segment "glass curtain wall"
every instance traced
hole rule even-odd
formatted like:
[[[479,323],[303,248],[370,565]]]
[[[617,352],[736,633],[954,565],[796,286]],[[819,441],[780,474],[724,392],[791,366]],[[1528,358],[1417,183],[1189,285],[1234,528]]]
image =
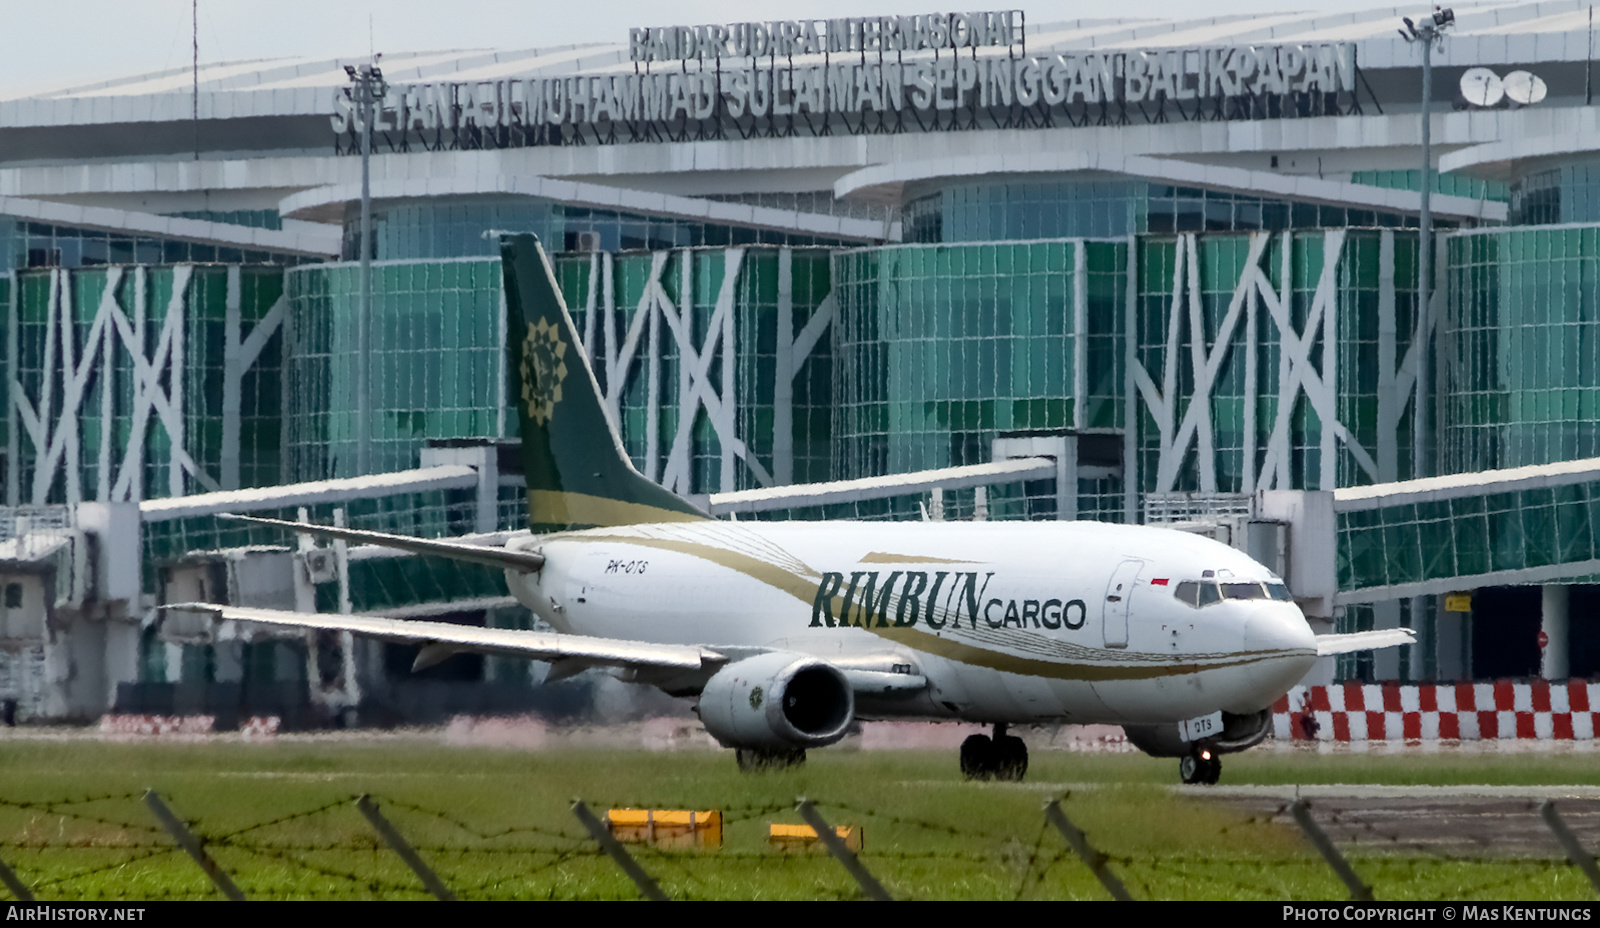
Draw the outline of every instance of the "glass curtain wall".
[[[225,481],[224,462],[231,450],[237,454],[239,487],[266,486],[284,481],[281,463],[282,336],[273,330],[249,365],[238,370],[238,444],[225,447],[228,386],[229,272],[239,272],[237,337],[241,340],[267,319],[283,293],[282,268],[202,266],[23,271],[17,274],[15,377],[20,394],[7,397],[10,403],[24,402],[40,416],[47,447],[64,415],[76,420],[78,469],[76,476],[81,499],[101,499],[104,486],[118,482],[131,444],[142,439],[140,488],[144,497],[167,496],[175,479],[186,494],[216,488]],[[18,461],[12,462],[26,503],[41,460],[61,464],[24,429],[17,435]],[[178,406],[184,434],[177,440],[148,397],[157,396]],[[67,502],[67,481],[64,471],[49,478],[46,502]],[[173,469],[174,440],[204,477]],[[157,384],[142,389],[134,354],[157,370]],[[68,409],[64,376],[81,378],[76,407]],[[64,370],[63,323],[70,327],[72,372]],[[173,313],[181,314],[176,333],[167,324]],[[142,341],[130,345],[123,331]]]
[[[428,439],[499,437],[505,388],[500,260],[499,259],[387,262],[373,267],[369,399],[373,473],[416,468],[420,450]],[[287,274],[290,314],[288,421],[289,469],[292,482],[356,476],[356,420],[359,409],[359,367],[351,362],[358,339],[359,266],[350,263],[296,268]]]
[[[815,342],[780,397],[779,344],[796,341],[832,292],[829,250],[759,246],[737,250],[710,248],[595,256],[567,255],[555,259],[558,279],[581,336],[591,339],[590,352],[603,393],[617,395],[623,444],[641,472],[662,478],[673,473],[673,453],[681,433],[687,443],[688,485],[679,492],[708,493],[761,486],[756,469],[774,476],[791,467],[794,483],[830,480],[832,354],[826,334]],[[732,377],[734,433],[748,458],[733,468],[733,486],[724,485],[725,444],[700,396],[707,390],[727,399],[724,372]],[[622,359],[630,336],[634,341],[627,363],[608,371],[607,354]],[[724,366],[722,335],[732,329],[732,364]],[[791,424],[786,450],[780,449],[778,431],[785,416]],[[654,436],[650,434],[652,390],[658,398]],[[714,331],[725,297],[728,325]],[[790,331],[780,330],[785,311],[790,319]],[[609,298],[604,262],[611,262]],[[791,464],[779,465],[780,452]]]
[[[1129,235],[1355,227],[1401,228],[1416,222],[1414,217],[1376,211],[1287,201],[1237,193],[1163,184],[1112,175],[1077,174],[1069,177],[1027,176],[941,184],[934,191],[914,193],[903,208],[904,241],[918,243],[957,243],[999,241],[1024,241],[1070,237],[1111,238]],[[1374,177],[1392,182],[1397,178]]]
[[[499,240],[492,232],[535,233],[551,255],[571,251],[621,251],[758,244],[829,245],[832,240],[780,231],[732,226],[564,204],[530,196],[431,197],[423,200],[375,200],[373,206],[373,260],[425,259],[499,255]],[[354,200],[345,208],[343,256],[346,261],[359,259],[360,203]]]
[[[1339,588],[1344,591],[1581,562],[1600,557],[1595,543],[1600,533],[1600,482],[1590,482],[1482,495],[1425,503],[1412,503],[1341,512],[1337,514]]]
[[[1441,416],[1441,464],[1449,473],[1540,464],[1600,456],[1600,226],[1591,226],[1509,229],[1457,234],[1447,239],[1448,303],[1440,334]]]
[[[306,256],[133,234],[126,234],[45,223],[0,215],[0,272],[16,269],[53,267],[74,268],[106,265],[208,263],[294,265],[314,260]],[[189,218],[211,219],[211,215],[194,215]]]
[[[1210,403],[1213,492],[1250,493],[1273,454],[1285,455],[1287,480],[1273,482],[1281,489],[1331,489],[1411,476],[1411,407],[1386,434],[1380,422],[1378,396],[1384,377],[1380,340],[1385,314],[1392,313],[1396,362],[1405,355],[1415,318],[1416,238],[1402,231],[1392,233],[1392,266],[1384,267],[1382,231],[1346,230],[1330,282],[1324,281],[1329,235],[1324,230],[1269,234],[1258,259],[1259,280],[1249,267],[1251,235],[1215,233],[1192,238],[1197,265],[1189,268],[1188,239],[1150,236],[1139,238],[1135,358],[1158,388],[1172,364],[1173,422],[1179,423],[1191,402]],[[1172,492],[1202,492],[1199,442],[1176,451],[1163,447],[1155,412],[1141,397],[1137,444],[1142,491],[1159,491],[1156,478],[1164,463],[1177,470]],[[1301,374],[1333,383],[1335,416],[1351,440],[1335,442],[1335,480],[1323,487],[1323,419],[1303,387]],[[1334,368],[1325,371],[1324,328],[1307,324],[1328,310],[1335,314]],[[1376,459],[1370,467],[1349,447],[1352,442],[1373,460],[1391,440],[1395,448],[1395,475],[1384,476]],[[1294,350],[1285,355],[1285,333],[1269,309],[1263,287],[1274,300],[1287,296],[1286,320]],[[1217,359],[1207,394],[1198,397],[1201,371],[1194,359],[1197,352],[1202,359]],[[1241,307],[1226,344],[1218,344],[1225,318],[1237,301]],[[1245,415],[1253,397],[1253,427]],[[1190,304],[1197,302],[1199,329]],[[1181,462],[1163,459],[1181,452]],[[1246,468],[1246,448],[1254,455]]]
[[[1588,158],[1551,165],[1532,171],[1517,179],[1511,184],[1508,223],[1513,226],[1600,222],[1600,159]]]
[[[679,492],[705,493],[761,485],[750,466],[735,467],[733,486],[724,486],[724,444],[696,390],[724,391],[721,334],[710,331],[725,289],[730,301],[736,435],[762,472],[775,474],[779,302],[788,299],[796,337],[831,290],[827,251],[816,249],[789,250],[787,288],[780,297],[780,249],[762,246],[739,251],[735,280],[726,282],[732,252],[719,248],[604,255],[568,254],[554,259],[559,282],[581,336],[595,339],[589,351],[604,393],[617,394],[623,443],[641,471],[662,479],[679,432],[686,431],[688,485]],[[513,437],[517,417],[507,414],[500,261],[486,258],[380,263],[374,267],[371,384],[373,471],[413,468],[427,440]],[[289,457],[294,480],[355,476],[356,369],[348,360],[355,347],[358,268],[354,263],[295,269],[287,276],[291,315]],[[804,483],[828,479],[831,426],[829,341],[825,336],[804,360],[790,390],[793,479]],[[608,327],[615,339],[608,351],[620,359],[632,331],[633,347],[620,368],[605,363]],[[655,437],[649,435],[652,395],[658,399]],[[603,281],[602,261],[611,263],[609,290]]]
[[[931,246],[890,246],[837,253],[833,263],[840,310],[834,341],[838,393],[834,421],[838,478],[852,478],[988,462],[991,442],[1002,432],[1121,428],[1122,424],[1120,333],[1125,295],[1126,246],[1122,243],[1060,241]],[[1092,490],[1109,498],[1114,491],[1098,486]]]

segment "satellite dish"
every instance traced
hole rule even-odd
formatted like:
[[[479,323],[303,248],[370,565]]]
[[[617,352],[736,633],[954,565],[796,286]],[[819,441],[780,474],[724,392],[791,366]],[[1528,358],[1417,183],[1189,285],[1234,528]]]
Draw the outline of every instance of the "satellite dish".
[[[1543,101],[1547,94],[1547,87],[1543,80],[1527,71],[1519,70],[1508,73],[1502,81],[1505,94],[1512,102],[1522,105],[1531,105]]]
[[[1506,94],[1507,90],[1502,81],[1493,71],[1483,67],[1474,67],[1467,70],[1460,79],[1460,92],[1468,104],[1477,107],[1492,107],[1498,104]]]

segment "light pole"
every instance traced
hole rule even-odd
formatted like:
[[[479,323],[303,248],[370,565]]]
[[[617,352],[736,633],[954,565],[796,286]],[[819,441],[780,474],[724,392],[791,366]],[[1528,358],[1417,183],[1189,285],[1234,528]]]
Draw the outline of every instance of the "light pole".
[[[374,63],[359,66],[345,65],[347,76],[354,85],[361,138],[362,178],[359,247],[359,290],[356,327],[355,375],[356,383],[357,414],[355,426],[356,476],[371,474],[372,465],[370,420],[372,415],[370,380],[371,320],[371,233],[370,159],[375,104],[386,95],[387,87],[380,69]]]
[[[1455,21],[1453,10],[1436,7],[1434,13],[1419,24],[1406,17],[1401,34],[1407,42],[1421,45],[1423,58],[1421,116],[1422,167],[1420,193],[1418,281],[1418,300],[1415,342],[1417,365],[1414,406],[1413,478],[1430,476],[1433,468],[1427,454],[1430,422],[1428,413],[1430,364],[1429,347],[1433,326],[1430,302],[1433,251],[1431,201],[1432,174],[1431,137],[1432,53],[1435,44],[1442,44],[1444,33]],[[1422,640],[1416,647],[1406,649],[1408,659],[1420,658],[1424,649],[1433,649],[1435,640],[1435,627],[1424,597],[1412,597],[1409,606],[1411,627],[1420,629]],[[1408,662],[1407,672],[1402,675],[1395,666],[1395,676],[1416,679],[1428,662],[1424,659],[1422,669]]]
[[[1429,396],[1427,382],[1430,372],[1428,344],[1432,334],[1433,322],[1429,305],[1433,254],[1431,200],[1432,175],[1431,132],[1432,52],[1435,44],[1442,44],[1445,30],[1455,24],[1454,10],[1435,7],[1435,13],[1418,24],[1404,17],[1405,28],[1399,32],[1407,42],[1421,45],[1423,57],[1421,119],[1422,166],[1420,192],[1418,287],[1418,300],[1416,334],[1418,363],[1415,396],[1413,448],[1413,478],[1429,476],[1433,468],[1427,458],[1429,419],[1427,403]]]

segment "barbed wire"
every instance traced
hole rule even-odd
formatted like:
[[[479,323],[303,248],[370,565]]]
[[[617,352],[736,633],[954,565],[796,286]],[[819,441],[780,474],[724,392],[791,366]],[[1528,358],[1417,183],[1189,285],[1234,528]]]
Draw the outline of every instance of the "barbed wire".
[[[435,818],[481,840],[492,840],[512,835],[529,833],[565,841],[586,840],[588,836],[538,827],[533,825],[508,826],[497,831],[481,830],[449,813],[384,796],[369,794],[369,798],[383,806],[397,808]]]
[[[352,803],[352,799],[339,799],[314,808],[281,816],[277,818],[242,827],[234,831],[206,838],[207,842],[224,843],[232,841],[239,836],[270,827],[324,813]]]
[[[155,834],[165,834],[164,830],[157,825],[145,822],[131,822],[105,818],[61,808],[65,806],[84,805],[103,802],[142,800],[144,792],[97,796],[71,800],[21,801],[0,799],[0,807],[38,814],[54,815],[78,821]]]
[[[692,855],[667,853],[667,849],[645,845],[637,849],[640,853],[637,856],[652,864],[659,863],[669,868],[676,874],[682,877],[684,883],[694,885],[704,891],[707,898],[711,895],[708,887],[690,871],[685,862]],[[685,901],[691,901],[695,898],[684,888],[679,896]]]
[[[1292,895],[1285,893],[1269,893],[1257,882],[1247,882],[1198,871],[1193,866],[1194,861],[1172,860],[1153,857],[1142,861],[1126,858],[1118,860],[1126,872],[1135,872],[1142,867],[1158,873],[1174,871],[1176,876],[1186,882],[1203,881],[1226,886],[1233,890],[1245,893],[1252,899],[1293,899]],[[1255,861],[1241,861],[1233,862],[1208,859],[1205,863],[1215,866],[1219,864],[1251,867],[1260,870],[1260,863]],[[1146,890],[1154,895],[1146,882]]]
[[[386,888],[398,892],[426,894],[427,890],[376,878],[369,878],[311,863],[286,852],[279,852],[272,848],[240,845],[238,849],[261,856],[267,857],[294,864],[298,867],[327,877],[338,878],[364,887],[375,895],[380,895]],[[375,853],[379,850],[374,848]]]
[[[1020,901],[1025,893],[1030,877],[1037,862],[1049,825],[1048,820],[1041,820],[1039,830],[1037,834],[1021,879],[1012,901]],[[1038,880],[1041,884],[1045,875],[1053,863],[1041,867]]]
[[[1502,888],[1524,884],[1529,877],[1524,873],[1514,873],[1504,879],[1476,886],[1462,888],[1462,898],[1485,898],[1485,894]],[[1570,867],[1570,863],[1565,860],[1525,859],[1526,860],[1505,863],[1521,864],[1546,871]]]
[[[347,809],[356,797],[346,796],[206,836],[195,819],[188,820],[205,844],[287,867],[253,887],[248,866],[237,880],[252,898],[420,897],[427,893],[419,884],[350,867],[357,859],[388,867],[384,845],[350,820],[347,834],[320,841],[307,837],[307,829],[274,835],[271,829]],[[454,811],[372,794],[385,811],[435,820],[460,834],[460,840],[432,827],[433,837],[411,845],[422,856],[445,864],[439,872],[461,897],[502,897],[506,889],[555,897],[563,881],[540,888],[548,873],[581,861],[587,867],[604,857],[587,833],[539,824],[480,825]],[[895,841],[860,852],[863,863],[888,866],[928,862],[972,864],[1018,873],[1014,884],[1002,878],[999,893],[1016,901],[1035,895],[1074,854],[1067,848],[1050,846],[1052,831],[1041,815],[1032,841],[997,827],[971,828],[842,802],[818,801],[825,816],[949,837],[952,845],[907,849]],[[1318,821],[1356,852],[1357,871],[1377,886],[1426,881],[1441,866],[1462,866],[1481,873],[1480,881],[1457,886],[1458,898],[1490,899],[1571,865],[1561,856],[1519,857],[1453,852],[1404,834],[1330,802],[1315,806]],[[143,791],[56,799],[0,800],[0,809],[135,832],[119,842],[78,834],[58,839],[22,834],[0,841],[0,848],[31,854],[65,850],[113,854],[115,859],[37,880],[31,886],[37,893],[82,886],[65,896],[90,900],[118,897],[94,877],[172,854],[178,847],[149,839],[166,833],[158,826],[112,818],[93,806],[140,801]],[[1113,854],[1099,851],[1140,898],[1162,898],[1157,888],[1183,887],[1181,893],[1255,899],[1295,899],[1299,881],[1263,881],[1259,874],[1297,872],[1330,876],[1314,856],[1277,860],[1175,848],[1172,853]],[[815,846],[801,852],[775,844],[755,848],[746,841],[742,846],[709,848],[632,842],[632,853],[680,899],[703,899],[726,894],[724,874],[704,870],[711,859],[733,865],[814,866],[827,857]],[[792,802],[769,802],[719,808],[724,826],[794,813]],[[1265,825],[1282,826],[1289,806],[1228,822],[1214,830],[1219,839]],[[204,898],[213,893],[153,886],[139,891],[139,899]],[[634,802],[592,803],[600,809],[690,807],[696,804]],[[812,892],[827,897],[854,898],[854,889],[818,880]],[[47,870],[19,865],[18,874],[40,878]],[[499,861],[517,861],[515,872]],[[336,855],[359,855],[343,862]]]
[[[59,885],[99,873],[117,869],[139,861],[179,851],[178,846],[153,847],[141,853],[106,864],[34,883],[32,889],[37,890]]]
[[[596,846],[585,847],[583,842],[577,842],[572,847],[560,852],[550,861],[543,865],[522,872],[519,876],[523,879],[528,879],[555,868],[575,857],[600,858],[604,853]],[[457,893],[463,895],[483,890],[495,882],[499,882],[501,878],[494,878]],[[551,894],[552,899],[554,890],[552,887]]]
[[[1004,840],[1015,836],[1007,834],[997,834],[975,829],[961,829],[947,823],[935,822],[898,815],[867,808],[860,808],[848,803],[822,800],[813,800],[819,809],[836,811],[875,819],[891,825],[904,825],[919,828],[926,831],[942,833],[954,837]]]

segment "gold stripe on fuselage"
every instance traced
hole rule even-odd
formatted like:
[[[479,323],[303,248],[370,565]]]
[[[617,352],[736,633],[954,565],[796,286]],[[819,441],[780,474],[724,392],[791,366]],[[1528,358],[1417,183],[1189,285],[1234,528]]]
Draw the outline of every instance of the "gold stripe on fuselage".
[[[859,563],[870,564],[894,564],[898,563],[913,564],[976,564],[984,562],[977,561],[896,554],[881,552],[871,552],[861,558]]]

